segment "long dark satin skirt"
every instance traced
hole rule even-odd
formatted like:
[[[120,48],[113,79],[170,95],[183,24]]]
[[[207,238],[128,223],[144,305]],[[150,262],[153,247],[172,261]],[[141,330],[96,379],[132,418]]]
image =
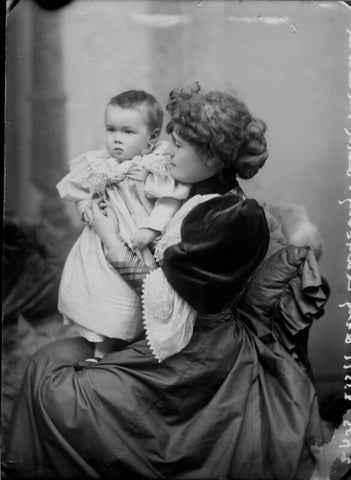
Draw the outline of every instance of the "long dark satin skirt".
[[[62,478],[116,478],[214,479],[307,480],[312,474],[315,461],[309,447],[322,439],[315,390],[306,374],[277,341],[265,346],[242,322],[232,319],[226,322],[197,321],[191,343],[182,351],[158,365],[143,336],[120,351],[108,354],[100,363],[88,365],[84,360],[93,355],[92,346],[82,338],[58,341],[40,350],[30,363],[13,413],[5,458],[6,463],[19,477]]]

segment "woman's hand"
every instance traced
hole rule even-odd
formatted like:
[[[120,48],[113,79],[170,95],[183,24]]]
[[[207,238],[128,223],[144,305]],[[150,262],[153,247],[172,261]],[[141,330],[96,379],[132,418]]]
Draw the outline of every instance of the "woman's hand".
[[[100,207],[101,201],[100,199],[94,199],[91,204],[88,208],[88,214],[91,219],[91,224],[97,234],[105,246],[107,250],[114,249],[121,243],[117,236],[119,231],[119,227],[118,220],[115,214],[109,205],[104,208]]]

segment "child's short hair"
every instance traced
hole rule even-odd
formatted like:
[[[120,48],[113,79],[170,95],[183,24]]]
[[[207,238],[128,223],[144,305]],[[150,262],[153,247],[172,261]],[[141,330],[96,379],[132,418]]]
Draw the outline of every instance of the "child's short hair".
[[[242,178],[252,178],[266,161],[268,154],[265,136],[266,126],[263,121],[252,116],[245,104],[231,93],[216,91],[204,92],[197,81],[195,84],[183,89],[178,89],[171,91],[166,108],[170,115],[170,120],[166,127],[166,132],[171,133],[174,129],[178,135],[186,141],[194,145],[196,150],[220,161],[226,169]]]
[[[112,97],[108,103],[108,105],[114,106],[118,106],[122,108],[140,109],[143,108],[146,114],[146,121],[150,132],[157,130],[161,133],[163,122],[163,115],[164,115],[162,107],[158,100],[152,95],[142,90],[129,90],[121,93],[116,96]]]

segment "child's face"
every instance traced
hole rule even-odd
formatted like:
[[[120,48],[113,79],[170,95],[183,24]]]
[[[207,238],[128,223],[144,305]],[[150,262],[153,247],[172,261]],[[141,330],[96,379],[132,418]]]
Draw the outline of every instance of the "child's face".
[[[209,178],[219,172],[222,168],[217,162],[208,159],[206,155],[202,155],[197,152],[194,146],[184,140],[174,131],[171,133],[172,143],[168,148],[168,152],[171,156],[170,169],[169,173],[172,178],[183,183],[195,183]]]
[[[147,148],[151,137],[148,126],[142,113],[136,109],[124,108],[112,105],[108,105],[105,115],[105,135],[106,147],[110,155],[119,161],[130,160],[135,156],[140,154],[143,150]]]

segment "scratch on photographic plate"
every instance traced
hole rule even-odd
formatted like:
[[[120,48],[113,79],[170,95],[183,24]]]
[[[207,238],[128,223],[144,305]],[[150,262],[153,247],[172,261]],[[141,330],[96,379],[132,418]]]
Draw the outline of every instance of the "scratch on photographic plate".
[[[174,26],[180,24],[186,24],[190,23],[190,19],[188,15],[180,15],[158,14],[133,14],[132,18],[138,22],[148,26],[159,28],[166,28]]]
[[[268,25],[276,26],[281,25],[288,25],[295,34],[297,32],[297,28],[291,23],[290,18],[286,17],[269,17],[260,15],[256,17],[246,17],[228,16],[228,20],[232,22],[251,24],[260,23]]]
[[[334,2],[322,1],[324,2],[314,2],[315,5],[321,8],[326,9],[333,9],[335,8],[335,4],[336,2],[332,3]],[[339,2],[342,3],[344,2]]]

